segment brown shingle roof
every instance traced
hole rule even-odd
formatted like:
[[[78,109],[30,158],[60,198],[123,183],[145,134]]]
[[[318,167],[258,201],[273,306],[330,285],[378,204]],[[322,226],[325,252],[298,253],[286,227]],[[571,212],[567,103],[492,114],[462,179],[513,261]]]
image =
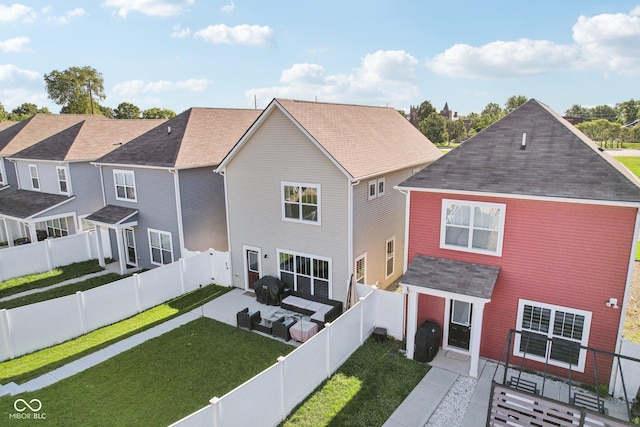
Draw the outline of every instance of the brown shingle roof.
[[[279,104],[355,179],[432,162],[442,156],[441,152],[420,132],[393,108],[311,102],[282,99],[275,99]]]
[[[548,107],[535,99],[531,99],[508,115],[485,129],[401,184],[399,187],[501,194],[521,196],[549,197],[618,202],[640,202],[640,189],[637,179],[608,154],[600,151],[594,142]],[[523,134],[527,134],[525,149],[521,149]]]
[[[123,146],[97,160],[96,163],[102,163],[151,166],[184,169],[205,166],[217,166],[223,158],[260,114],[260,110],[227,109],[219,108],[191,108],[140,136]]]

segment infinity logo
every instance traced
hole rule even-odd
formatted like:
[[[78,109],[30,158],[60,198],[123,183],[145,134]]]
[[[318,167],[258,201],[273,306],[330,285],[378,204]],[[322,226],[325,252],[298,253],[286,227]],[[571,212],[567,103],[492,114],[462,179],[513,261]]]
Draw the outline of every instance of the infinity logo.
[[[36,412],[40,411],[42,407],[42,402],[38,399],[33,399],[28,402],[23,399],[17,399],[14,403],[14,409],[19,412],[24,412],[28,407],[32,412]]]

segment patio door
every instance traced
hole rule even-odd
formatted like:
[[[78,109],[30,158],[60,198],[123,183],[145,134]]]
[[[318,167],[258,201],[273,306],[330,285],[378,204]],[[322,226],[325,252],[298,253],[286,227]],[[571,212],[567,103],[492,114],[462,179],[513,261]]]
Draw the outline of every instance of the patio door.
[[[256,248],[249,248],[245,247],[245,258],[246,282],[246,286],[248,290],[254,289],[254,284],[260,277],[261,266],[260,265],[260,250]]]
[[[455,300],[451,300],[448,333],[448,345],[454,347],[468,351],[470,347],[471,324],[472,304],[467,302]]]
[[[127,227],[124,231],[125,242],[126,258],[127,264],[133,266],[138,266],[137,257],[137,252],[136,247],[134,230]]]

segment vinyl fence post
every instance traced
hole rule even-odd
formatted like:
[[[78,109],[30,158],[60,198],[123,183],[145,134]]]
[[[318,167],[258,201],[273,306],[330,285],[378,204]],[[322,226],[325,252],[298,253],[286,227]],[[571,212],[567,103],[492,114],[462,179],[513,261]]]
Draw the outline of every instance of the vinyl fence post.
[[[132,277],[133,279],[133,284],[135,292],[136,302],[137,309],[138,313],[142,312],[142,306],[140,290],[140,278],[138,273],[134,273]]]
[[[185,283],[186,279],[185,277],[186,271],[185,258],[180,258],[179,261],[179,267],[180,281],[181,291],[180,295],[184,294],[185,292]]]
[[[218,397],[214,397],[210,400],[210,404],[212,408],[213,418],[213,427],[219,427],[220,425],[220,400]]]
[[[365,337],[365,333],[364,329],[365,327],[364,320],[364,313],[365,297],[360,297],[359,299],[360,305],[359,303],[360,311],[360,344],[361,346],[364,342]]]
[[[51,255],[52,250],[51,246],[52,244],[52,240],[48,239],[47,238],[44,242],[46,243],[46,260],[48,269],[47,271],[51,270],[53,269],[52,254]]]
[[[85,334],[89,331],[87,331],[85,305],[85,301],[83,292],[79,291],[76,292],[76,293],[80,324],[81,328],[83,334]]]
[[[11,359],[15,357],[11,343],[11,339],[9,326],[8,311],[5,309],[0,309],[0,329],[3,347],[7,349],[6,350],[8,358]]]
[[[325,327],[327,330],[326,337],[327,335],[326,344],[326,379],[327,377],[328,379],[331,374],[331,360],[330,356],[331,352],[332,330],[333,330],[332,323],[328,322],[330,323],[325,323]]]
[[[285,366],[286,356],[280,356],[276,359],[280,367],[280,405],[281,421],[284,421],[287,415],[285,408],[285,374],[286,376]]]

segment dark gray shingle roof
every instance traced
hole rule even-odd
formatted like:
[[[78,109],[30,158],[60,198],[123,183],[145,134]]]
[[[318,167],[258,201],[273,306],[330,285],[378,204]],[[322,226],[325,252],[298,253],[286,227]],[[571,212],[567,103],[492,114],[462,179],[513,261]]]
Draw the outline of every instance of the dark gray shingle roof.
[[[640,189],[636,179],[625,173],[620,165],[606,153],[601,152],[593,142],[546,106],[535,100],[531,99],[508,115],[485,129],[401,184],[400,187],[450,190],[531,196],[567,198],[605,201],[640,202]],[[526,135],[526,149],[521,149],[524,132]]]
[[[108,205],[104,207],[86,217],[86,220],[106,224],[116,225],[128,220],[135,221],[138,210],[131,208],[113,205]]]
[[[491,266],[451,260],[421,255],[416,255],[409,266],[404,276],[400,279],[400,283],[448,292],[487,299],[491,298],[500,268],[495,266]]]
[[[68,152],[71,147],[84,123],[84,120],[47,138],[37,143],[18,152],[11,157],[26,159],[43,160],[64,160]]]
[[[17,190],[12,192],[4,192],[0,193],[0,214],[11,217],[23,219],[29,218],[68,201],[72,200],[74,196],[69,197],[60,195],[24,190]]]

